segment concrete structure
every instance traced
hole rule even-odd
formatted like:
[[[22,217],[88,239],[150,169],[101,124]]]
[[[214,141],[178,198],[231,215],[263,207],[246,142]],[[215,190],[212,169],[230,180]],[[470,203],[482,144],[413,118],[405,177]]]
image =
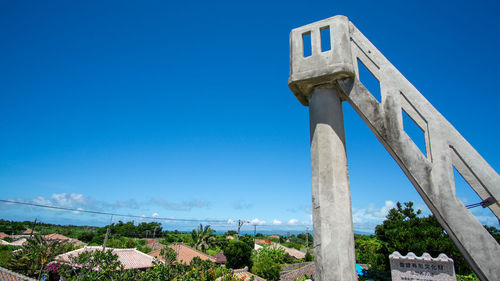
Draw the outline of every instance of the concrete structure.
[[[389,256],[391,271],[391,277],[392,281],[415,280],[438,281],[456,281],[454,266],[454,260],[442,253],[436,258],[432,258],[429,253],[425,253],[420,257],[416,256],[413,252],[409,252],[406,256],[402,256],[399,252],[395,251]]]
[[[500,214],[500,177],[459,133],[371,43],[345,16],[336,16],[292,30],[290,37],[290,68],[289,87],[303,105],[310,106],[313,208],[316,266],[316,280],[355,280],[352,238],[352,218],[346,219],[351,210],[344,147],[341,105],[334,104],[336,100],[348,101],[400,166],[435,216],[454,242],[481,280],[500,280],[500,267],[497,262],[500,257],[500,246],[458,199],[455,192],[453,166],[457,170],[483,200],[483,206],[489,208],[498,218]],[[378,102],[359,80],[358,61],[362,62],[380,83],[382,101]],[[425,156],[403,129],[403,109],[424,133],[426,149]],[[330,42],[331,49],[323,49],[320,33],[325,32]],[[307,48],[304,44],[306,38],[310,38],[310,55],[306,54]],[[352,273],[352,277],[343,276]]]

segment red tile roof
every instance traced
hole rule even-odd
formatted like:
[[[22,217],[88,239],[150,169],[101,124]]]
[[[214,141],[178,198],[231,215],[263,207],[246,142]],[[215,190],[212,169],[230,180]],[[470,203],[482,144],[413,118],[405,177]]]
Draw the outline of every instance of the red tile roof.
[[[194,249],[181,243],[176,243],[171,245],[168,247],[172,249],[176,252],[177,256],[176,260],[181,263],[183,263],[189,265],[191,261],[192,261],[194,257],[198,257],[203,260],[208,260],[212,262],[216,262],[216,259],[213,257],[201,252]],[[162,261],[164,261],[160,254],[161,250],[157,250],[150,253],[149,254],[149,255],[157,258]]]
[[[28,228],[20,234],[25,235],[31,235],[32,233],[35,234],[39,232],[33,231],[32,230]]]
[[[253,280],[257,281],[266,281],[266,280],[260,277],[249,272],[247,268],[243,268],[245,269],[238,269],[233,271],[233,272],[235,276],[238,280],[247,281],[251,281],[253,276]]]
[[[306,275],[313,278],[315,273],[315,267],[313,262],[310,263],[298,269],[292,270],[282,274],[281,273],[280,280],[285,281],[294,281],[298,278],[302,278]]]
[[[2,232],[0,232],[0,239],[3,239],[7,237],[11,237],[10,236]]]
[[[112,253],[118,255],[118,261],[123,265],[125,269],[139,269],[152,267],[154,259],[152,256],[145,254],[135,249],[120,249],[106,248],[106,250],[112,250]],[[91,251],[102,250],[102,246],[86,246],[83,248],[79,249],[62,254],[57,256],[56,260],[64,262],[70,263],[70,257],[78,256],[81,252]]]
[[[30,278],[26,276],[19,274],[9,270],[2,267],[0,267],[0,280],[5,281],[21,281],[26,280],[31,281],[35,281],[35,279]]]
[[[63,242],[67,242],[72,244],[76,246],[79,246],[86,245],[86,244],[79,240],[73,238],[67,237],[63,235],[55,233],[51,233],[53,234],[44,235],[43,237],[48,240],[55,240]]]
[[[255,239],[255,244],[271,244],[271,240],[269,239]]]
[[[214,255],[214,256],[216,264],[225,264],[227,261],[226,256],[222,253],[224,252],[220,252]]]
[[[305,253],[302,252],[293,248],[289,248],[284,246],[280,244],[273,244],[273,246],[275,246],[279,248],[284,249],[286,253],[287,253],[291,256],[297,259],[304,259],[305,257]]]

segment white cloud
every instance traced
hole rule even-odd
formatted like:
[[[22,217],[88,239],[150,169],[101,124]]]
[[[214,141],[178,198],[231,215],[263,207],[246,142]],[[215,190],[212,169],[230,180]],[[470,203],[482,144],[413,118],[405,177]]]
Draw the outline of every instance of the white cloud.
[[[234,222],[232,219],[228,219],[227,222],[229,224],[233,224]]]
[[[41,196],[38,196],[36,197],[31,200],[32,202],[33,203],[41,205],[52,205],[52,202],[49,200]]]
[[[298,222],[298,220],[296,219],[290,219],[288,222],[289,225],[296,225]]]
[[[281,225],[282,223],[282,221],[275,219],[272,221],[273,226],[274,225]]]
[[[265,221],[261,220],[260,220],[257,218],[254,219],[249,222],[252,224],[260,225],[265,224]]]
[[[69,194],[65,193],[60,193],[58,194],[52,194],[51,199],[54,204],[54,205],[64,207],[73,208],[77,206],[84,205],[85,205],[85,199],[83,195],[74,193]]]
[[[392,200],[386,200],[383,206],[378,208],[374,204],[370,204],[365,208],[353,208],[353,219],[354,229],[357,231],[368,232],[373,233],[375,226],[382,223],[387,215],[390,209],[394,208],[396,205]]]
[[[156,212],[152,214],[152,217],[159,217],[159,214]]]

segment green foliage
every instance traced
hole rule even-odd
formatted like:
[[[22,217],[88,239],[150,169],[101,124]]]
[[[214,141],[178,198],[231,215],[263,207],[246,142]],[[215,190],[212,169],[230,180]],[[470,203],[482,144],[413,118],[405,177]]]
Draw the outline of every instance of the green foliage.
[[[458,275],[457,273],[456,277],[457,281],[479,281],[479,280],[475,274],[463,275]]]
[[[302,248],[305,248],[304,242],[304,244],[300,244],[295,242],[285,242],[280,244],[282,245],[289,248],[293,248],[299,250]]]
[[[368,264],[372,266],[372,269],[379,270],[385,270],[385,266],[383,266],[385,261],[385,257],[380,253],[382,247],[382,243],[378,239],[373,236],[365,235],[357,235],[356,233],[355,237],[355,246],[356,262],[360,264]]]
[[[95,251],[85,251],[75,257],[70,257],[71,264],[76,266],[62,266],[58,273],[66,280],[81,280],[85,281],[89,280],[126,280],[130,273],[125,272],[122,264],[118,260],[118,255],[113,254],[111,250],[103,251],[97,250]]]
[[[306,262],[310,262],[314,260],[314,258],[312,254],[308,251],[307,251],[305,255],[305,260]]]
[[[230,243],[229,239],[227,239],[225,235],[220,235],[216,236],[216,239],[214,243],[218,248],[222,249],[226,248],[229,243]]]
[[[82,280],[118,280],[131,281],[140,280],[147,281],[166,280],[189,281],[213,281],[217,280],[224,281],[236,281],[238,280],[230,270],[216,266],[214,263],[196,258],[192,260],[189,266],[177,263],[157,263],[151,268],[144,271],[128,270],[124,270],[122,265],[118,261],[118,257],[108,250],[107,252],[99,251],[89,252],[85,252],[72,259],[72,264],[76,266],[71,267],[59,264],[51,270],[60,274],[63,279],[71,281]],[[164,253],[170,261],[175,261],[175,251],[173,257],[167,249]]]
[[[10,257],[7,267],[15,271],[16,272],[35,277],[40,278],[44,268],[55,256],[73,249],[73,245],[52,240],[50,241],[45,239],[39,235],[35,235],[32,239],[28,239],[25,245],[21,249],[20,251],[13,252]]]
[[[500,230],[495,228],[496,227],[488,226],[484,226],[486,229],[493,237],[497,242],[498,243],[500,244]]]
[[[252,258],[253,265],[252,268],[252,273],[271,281],[280,279],[281,264],[285,263],[285,250],[280,248],[270,247],[265,247],[256,251]]]
[[[5,245],[0,245],[0,267],[4,267],[4,268],[8,267],[10,259],[14,250],[20,249],[20,247]]]
[[[155,238],[160,236],[162,231],[161,223],[155,222],[151,222],[149,223],[143,222],[135,226],[134,222],[129,222],[125,223],[121,221],[117,221],[119,222],[115,224],[111,224],[110,229],[110,233],[114,236],[124,236],[138,238]],[[109,226],[105,226],[107,227],[102,228],[105,233],[105,229]]]
[[[305,245],[307,241],[308,246],[307,244],[306,246],[307,248],[310,247],[312,247],[313,243],[313,237],[311,233],[300,233],[302,234],[298,234],[297,237],[298,241],[296,241],[290,240],[297,243],[303,244]],[[306,238],[307,235],[307,240]]]
[[[163,258],[166,264],[172,264],[176,261],[177,255],[177,254],[173,249],[169,247],[164,247],[166,248],[161,249],[160,254]]]
[[[473,272],[450,238],[442,228],[434,216],[418,217],[422,212],[414,210],[412,202],[407,202],[403,205],[398,202],[395,208],[391,209],[382,225],[378,225],[375,231],[377,239],[381,242],[382,246],[376,252],[383,256],[383,262],[377,261],[374,262],[378,268],[374,268],[387,271],[389,268],[389,262],[388,257],[392,252],[397,251],[404,255],[411,251],[419,256],[426,252],[436,258],[440,253],[444,253],[453,259],[457,274],[462,274],[467,275]],[[495,230],[490,228],[489,231],[494,235]]]
[[[250,248],[254,249],[254,237],[248,234],[246,234],[244,235],[239,237],[239,239],[240,241],[245,243],[250,246]]]
[[[224,254],[227,260],[226,265],[227,268],[231,268],[235,269],[242,268],[246,266],[251,267],[251,259],[252,249],[247,243],[241,242],[230,242],[224,250]]]
[[[193,242],[193,246],[197,249],[203,251],[204,251],[208,248],[214,243],[216,239],[213,235],[214,230],[210,228],[210,225],[206,225],[204,228],[202,224],[201,223],[197,229],[193,229],[191,235]]]

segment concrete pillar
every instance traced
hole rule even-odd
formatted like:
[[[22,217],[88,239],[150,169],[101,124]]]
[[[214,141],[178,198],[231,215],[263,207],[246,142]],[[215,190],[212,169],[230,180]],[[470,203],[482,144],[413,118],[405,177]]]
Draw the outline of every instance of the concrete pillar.
[[[314,237],[314,251],[316,271],[314,280],[321,281],[331,280],[346,281],[358,280],[355,268],[355,260],[350,188],[348,176],[342,106],[338,91],[332,88],[318,86],[313,89],[309,99],[310,119],[311,148],[312,192]]]

